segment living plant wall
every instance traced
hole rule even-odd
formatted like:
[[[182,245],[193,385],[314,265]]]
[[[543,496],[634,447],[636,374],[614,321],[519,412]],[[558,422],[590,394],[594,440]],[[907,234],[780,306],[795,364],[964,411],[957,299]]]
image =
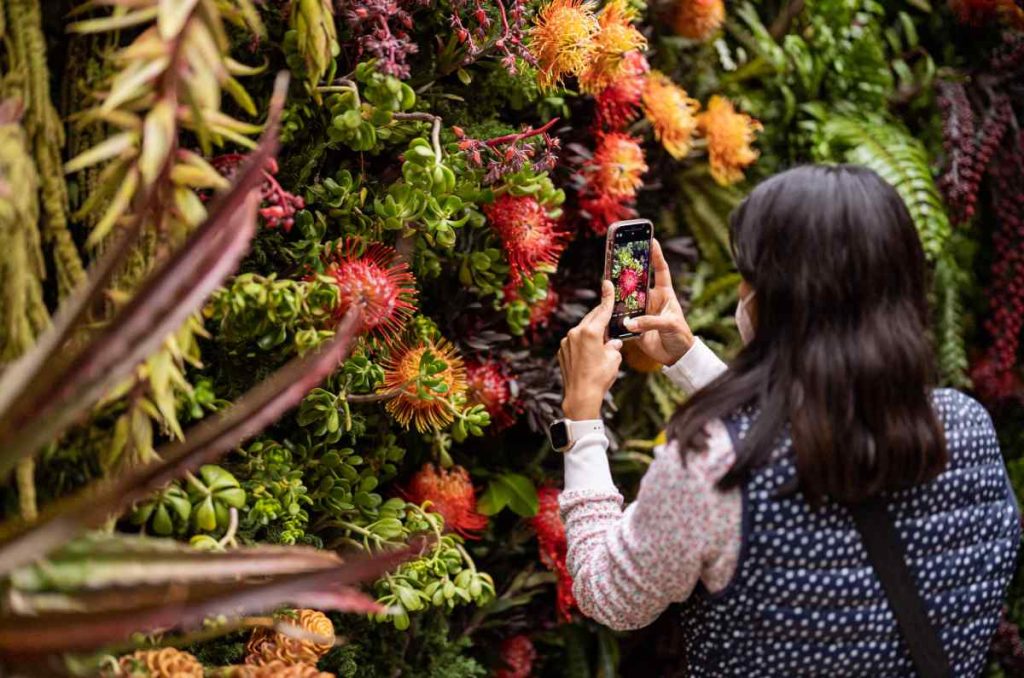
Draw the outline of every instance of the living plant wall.
[[[113,675],[555,676],[676,675],[680,648],[673,611],[643,632],[615,635],[575,611],[557,502],[561,463],[542,435],[560,405],[557,342],[594,302],[608,224],[638,215],[654,219],[692,328],[727,358],[739,345],[732,317],[739,277],[730,263],[726,216],[757,180],[801,162],[854,162],[872,167],[894,185],[909,206],[932,268],[933,341],[942,384],[971,390],[993,411],[1016,488],[1024,495],[1024,401],[1019,344],[1024,313],[1024,133],[1024,10],[1010,0],[807,0],[736,2],[717,0],[93,0],[79,3],[0,0],[0,202],[2,301],[0,437],[13,451],[0,458],[1,556],[8,553],[0,651],[14,665]],[[625,373],[607,402],[614,470],[626,494],[635,489],[664,423],[683,396],[627,344]],[[1024,590],[1013,590],[992,651],[992,675],[1024,671]],[[630,285],[631,261],[622,261],[620,285]]]

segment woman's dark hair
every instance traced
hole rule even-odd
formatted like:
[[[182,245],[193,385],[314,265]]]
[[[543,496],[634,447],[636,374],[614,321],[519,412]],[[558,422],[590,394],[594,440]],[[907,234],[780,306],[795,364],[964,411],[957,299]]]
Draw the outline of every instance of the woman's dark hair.
[[[669,437],[680,441],[683,454],[701,443],[704,424],[752,404],[759,415],[736,452],[736,463],[722,481],[722,487],[736,486],[765,463],[789,424],[800,491],[815,505],[825,497],[849,503],[930,480],[943,470],[947,461],[944,433],[931,406],[929,392],[935,375],[927,326],[926,271],[923,250],[908,211],[898,193],[872,170],[858,166],[798,166],[764,181],[735,209],[730,219],[732,251],[738,270],[756,292],[756,334],[725,373],[685,403],[669,423]]]

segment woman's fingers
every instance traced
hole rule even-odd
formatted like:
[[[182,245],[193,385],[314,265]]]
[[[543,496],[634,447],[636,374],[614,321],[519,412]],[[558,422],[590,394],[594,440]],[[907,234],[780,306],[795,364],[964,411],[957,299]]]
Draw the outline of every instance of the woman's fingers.
[[[674,330],[678,328],[678,320],[672,316],[660,315],[647,315],[634,318],[627,318],[624,322],[626,328],[632,332],[644,332],[652,330],[666,332]]]
[[[611,281],[603,279],[601,289],[601,300],[599,304],[586,315],[579,325],[580,328],[588,328],[603,331],[610,319],[614,308],[614,286]]]

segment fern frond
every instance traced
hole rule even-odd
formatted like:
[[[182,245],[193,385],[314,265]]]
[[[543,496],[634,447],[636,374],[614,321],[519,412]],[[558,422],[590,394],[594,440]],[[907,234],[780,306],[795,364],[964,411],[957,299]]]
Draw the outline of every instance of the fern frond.
[[[971,383],[967,373],[968,363],[965,340],[965,316],[961,295],[968,282],[967,275],[951,253],[947,252],[936,261],[934,283],[934,330],[935,348],[940,379],[941,383],[955,387],[969,387]]]
[[[900,124],[877,117],[869,119],[832,113],[824,120],[818,129],[826,146],[831,149],[830,160],[841,157],[847,162],[867,166],[875,171],[895,188],[904,201],[912,217],[929,260],[935,262],[945,249],[951,234],[950,222],[932,175],[929,155],[923,144],[915,138]]]

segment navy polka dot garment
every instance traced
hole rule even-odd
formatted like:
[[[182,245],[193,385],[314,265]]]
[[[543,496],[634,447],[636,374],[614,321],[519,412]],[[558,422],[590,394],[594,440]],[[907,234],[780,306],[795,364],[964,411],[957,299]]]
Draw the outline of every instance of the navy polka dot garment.
[[[693,595],[682,610],[690,676],[861,676],[874,678],[915,676],[911,660],[847,509],[832,503],[814,511],[798,493],[776,498],[777,490],[796,477],[789,439],[774,452],[773,462],[753,475],[743,490],[743,544],[733,581],[720,593]],[[910,569],[925,599],[929,617],[938,628],[956,677],[980,675],[1014,567],[1020,536],[1020,520],[989,415],[976,401],[956,391],[944,389],[934,392],[933,401],[945,430],[951,460],[947,470],[932,482],[892,495],[888,507],[907,550]],[[752,421],[752,412],[744,411],[727,423],[735,437],[744,437]]]

